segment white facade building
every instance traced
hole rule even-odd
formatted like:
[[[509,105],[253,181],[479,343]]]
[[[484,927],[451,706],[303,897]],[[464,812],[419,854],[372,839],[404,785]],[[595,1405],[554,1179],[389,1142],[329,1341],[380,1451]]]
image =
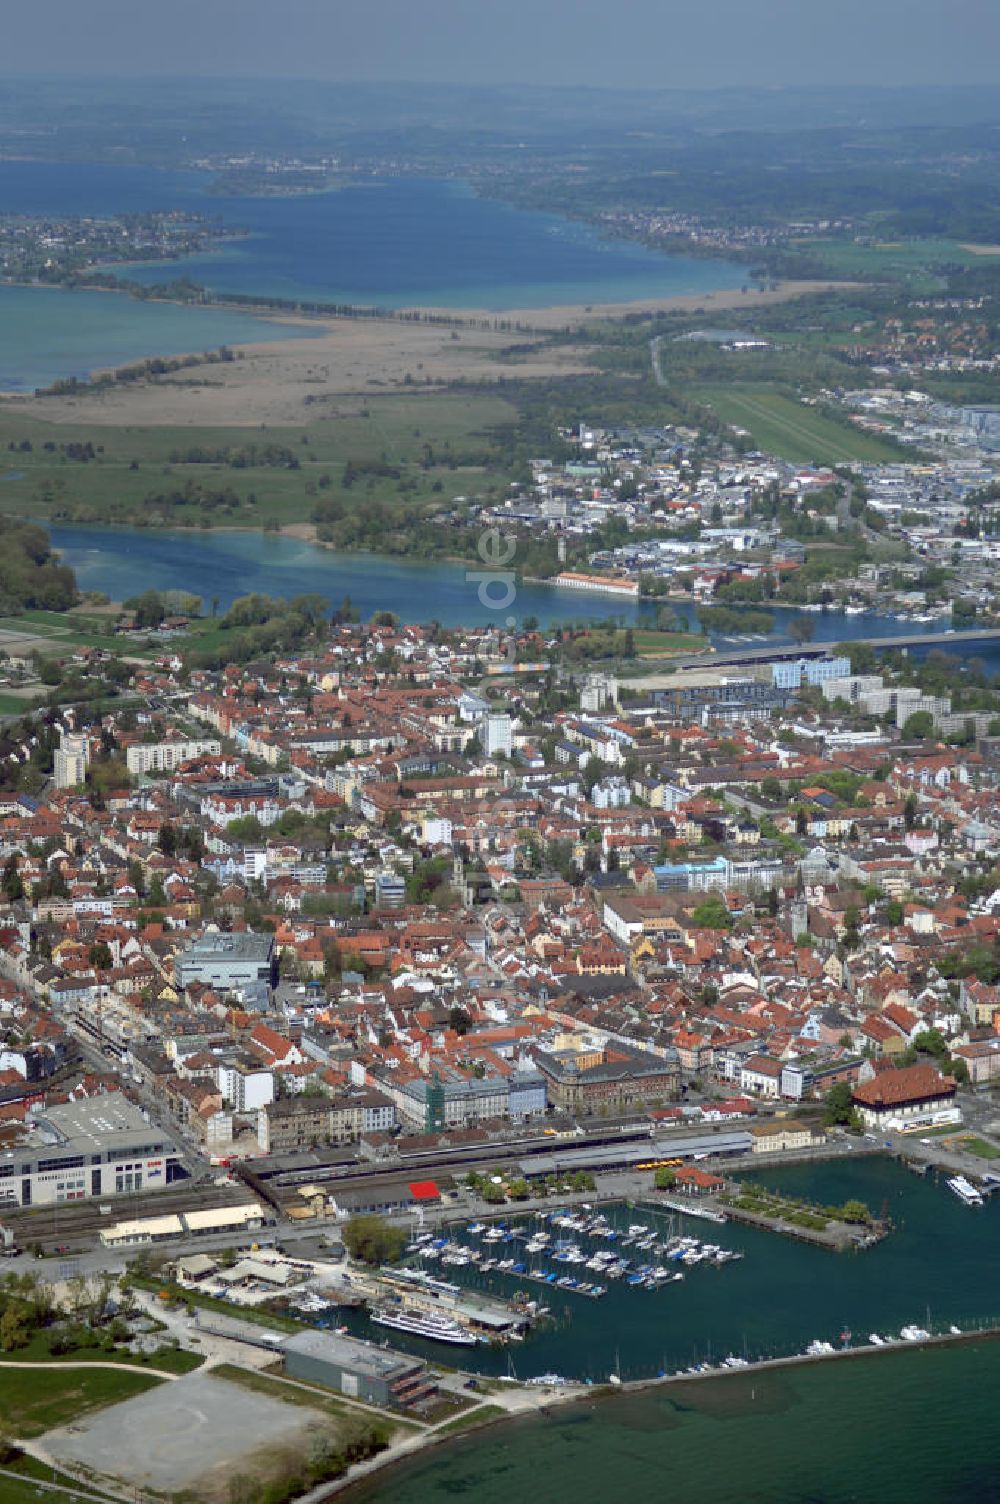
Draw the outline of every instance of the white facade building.
[[[85,782],[86,772],[89,760],[89,745],[86,735],[68,733],[64,730],[61,734],[61,742],[54,754],[54,780],[57,788],[62,789],[80,786]]]
[[[505,712],[492,712],[484,716],[480,724],[480,737],[484,752],[488,757],[500,753],[510,757],[512,750],[512,724],[510,715]]]
[[[217,739],[200,740],[172,740],[149,744],[139,743],[127,748],[126,761],[129,772],[135,774],[144,774],[154,771],[172,771],[182,764],[197,758],[221,755],[221,742]]]

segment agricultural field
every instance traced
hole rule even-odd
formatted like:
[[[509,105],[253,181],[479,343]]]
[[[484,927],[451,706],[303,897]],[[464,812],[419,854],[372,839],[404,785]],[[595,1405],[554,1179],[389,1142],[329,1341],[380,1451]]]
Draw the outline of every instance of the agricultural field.
[[[795,463],[835,464],[856,461],[899,461],[900,453],[896,447],[880,438],[835,421],[793,399],[771,391],[736,386],[727,388],[701,388],[693,395],[713,408],[726,423],[748,430],[757,448]]]
[[[141,651],[136,645],[128,645],[127,640],[117,636],[109,629],[115,615],[76,609],[63,613],[28,608],[20,615],[0,618],[0,645],[5,645],[9,634],[27,638],[43,652],[48,648],[53,652],[63,653],[79,647],[89,647],[115,653]]]
[[[24,518],[184,527],[227,526],[265,527],[309,520],[319,499],[335,497],[359,506],[369,499],[406,502],[407,508],[437,507],[481,484],[484,465],[497,455],[492,429],[513,422],[516,410],[502,398],[485,394],[417,392],[343,399],[339,408],[302,427],[109,426],[85,421],[55,424],[45,421],[44,398],[23,409],[0,405],[0,513]],[[360,472],[349,487],[342,484],[349,461]]]
[[[956,241],[918,238],[860,244],[844,239],[811,239],[794,242],[817,257],[821,256],[827,270],[833,275],[847,277],[883,276],[889,281],[906,283],[912,292],[940,286],[940,278],[933,269],[945,263],[967,266],[976,263],[976,253]]]

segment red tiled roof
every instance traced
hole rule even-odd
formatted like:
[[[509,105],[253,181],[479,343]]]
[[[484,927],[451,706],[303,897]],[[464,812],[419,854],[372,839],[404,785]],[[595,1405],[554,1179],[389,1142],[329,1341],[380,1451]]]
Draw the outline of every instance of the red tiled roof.
[[[918,1064],[913,1066],[883,1072],[868,1082],[860,1084],[853,1089],[854,1100],[862,1105],[874,1108],[900,1106],[909,1103],[955,1095],[956,1084],[953,1078],[942,1076],[934,1066]]]

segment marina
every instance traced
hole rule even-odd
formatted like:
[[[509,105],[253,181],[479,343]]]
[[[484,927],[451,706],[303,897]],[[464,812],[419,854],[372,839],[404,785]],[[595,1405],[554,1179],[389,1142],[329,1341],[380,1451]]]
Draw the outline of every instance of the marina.
[[[437,1262],[450,1268],[471,1268],[481,1275],[507,1275],[560,1292],[598,1300],[607,1295],[610,1281],[621,1281],[626,1288],[653,1291],[683,1281],[687,1272],[698,1266],[717,1267],[742,1259],[743,1253],[670,1230],[664,1235],[654,1222],[636,1222],[620,1227],[603,1212],[563,1210],[537,1214],[529,1225],[470,1223],[464,1230],[469,1242],[422,1233],[409,1246],[406,1252],[423,1263]]]
[[[447,1225],[434,1228],[415,1218],[403,1264],[374,1270],[337,1259],[289,1264],[294,1280],[279,1270],[268,1280],[266,1266],[289,1261],[268,1249],[200,1290],[238,1305],[268,1306],[308,1323],[381,1343],[387,1338],[434,1364],[457,1352],[464,1371],[507,1378],[558,1372],[577,1384],[606,1384],[612,1371],[626,1384],[680,1372],[715,1373],[733,1357],[750,1363],[804,1358],[813,1342],[858,1352],[867,1333],[870,1348],[914,1341],[913,1329],[939,1336],[978,1332],[996,1325],[995,1291],[989,1273],[996,1258],[991,1191],[1000,1180],[986,1171],[979,1179],[985,1203],[976,1216],[939,1171],[916,1176],[889,1155],[860,1155],[766,1170],[766,1186],[779,1194],[825,1206],[857,1196],[893,1223],[893,1235],[858,1254],[782,1236],[768,1227],[728,1220],[723,1230],[692,1214],[680,1198],[549,1206],[518,1214],[517,1208],[446,1209]],[[925,1249],[933,1243],[936,1272],[928,1275]]]
[[[991,1269],[995,1259],[995,1209],[990,1201],[975,1218],[939,1175],[914,1176],[890,1156],[868,1156],[767,1171],[767,1185],[826,1206],[856,1196],[891,1217],[894,1234],[858,1255],[792,1239],[749,1224],[727,1222],[724,1232],[661,1203],[550,1210],[544,1216],[488,1213],[456,1219],[418,1245],[442,1245],[425,1258],[410,1248],[406,1277],[422,1276],[449,1290],[448,1300],[484,1300],[506,1309],[519,1301],[526,1316],[515,1336],[462,1349],[462,1367],[471,1372],[505,1377],[513,1368],[521,1382],[534,1375],[554,1372],[579,1383],[607,1384],[610,1372],[619,1372],[623,1384],[691,1370],[715,1373],[729,1356],[750,1362],[803,1358],[811,1342],[829,1342],[840,1355],[844,1330],[852,1332],[846,1351],[863,1349],[868,1332],[878,1334],[886,1347],[908,1345],[901,1332],[916,1325],[934,1335],[974,1332],[994,1324],[997,1308]],[[658,1245],[690,1237],[706,1257],[687,1261],[637,1246],[651,1236]],[[432,1361],[447,1361],[443,1346],[398,1332],[393,1339]],[[609,1269],[613,1258],[630,1260],[628,1272],[615,1278],[585,1266],[598,1253]],[[603,1296],[575,1298],[574,1290],[557,1284],[562,1277],[605,1287]],[[371,1336],[375,1330],[360,1311],[343,1314],[354,1334]],[[933,1243],[938,1273],[928,1276],[926,1249]],[[711,1246],[744,1256],[716,1263]],[[542,1284],[525,1277],[533,1269],[557,1277]],[[659,1268],[684,1279],[648,1279]],[[410,1244],[430,1229],[416,1224]]]

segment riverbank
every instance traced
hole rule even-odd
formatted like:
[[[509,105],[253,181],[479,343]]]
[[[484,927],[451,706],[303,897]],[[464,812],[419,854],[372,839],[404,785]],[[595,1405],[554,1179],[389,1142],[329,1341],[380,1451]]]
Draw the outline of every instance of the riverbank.
[[[61,521],[31,511],[30,496],[16,510],[49,529],[53,545],[75,572],[81,592],[98,591],[117,601],[134,595],[137,578],[158,591],[181,587],[226,611],[234,599],[255,590],[278,598],[316,592],[337,606],[347,594],[365,619],[376,610],[390,609],[404,622],[424,623],[433,615],[445,626],[495,625],[506,616],[483,606],[466,562],[416,561],[401,556],[339,550],[312,541],[307,519],[285,524],[279,532],[252,527],[186,528]],[[605,622],[611,617],[621,618],[625,626],[655,628],[659,603],[654,599],[622,600],[520,579],[512,609],[519,622],[534,616],[544,627],[554,623]],[[842,642],[859,634],[859,621],[837,610],[816,616],[814,647]],[[876,615],[864,618],[863,634],[872,639],[908,631],[908,624],[899,617]],[[775,630],[769,639],[761,638],[755,646],[784,645],[798,608],[774,606]],[[697,634],[701,642],[719,649],[733,646],[732,640],[719,633]],[[635,680],[644,693],[659,686],[656,670]],[[690,625],[695,605],[689,601],[681,630]],[[711,669],[713,659],[705,654],[705,669]],[[18,498],[9,492],[12,511]]]

